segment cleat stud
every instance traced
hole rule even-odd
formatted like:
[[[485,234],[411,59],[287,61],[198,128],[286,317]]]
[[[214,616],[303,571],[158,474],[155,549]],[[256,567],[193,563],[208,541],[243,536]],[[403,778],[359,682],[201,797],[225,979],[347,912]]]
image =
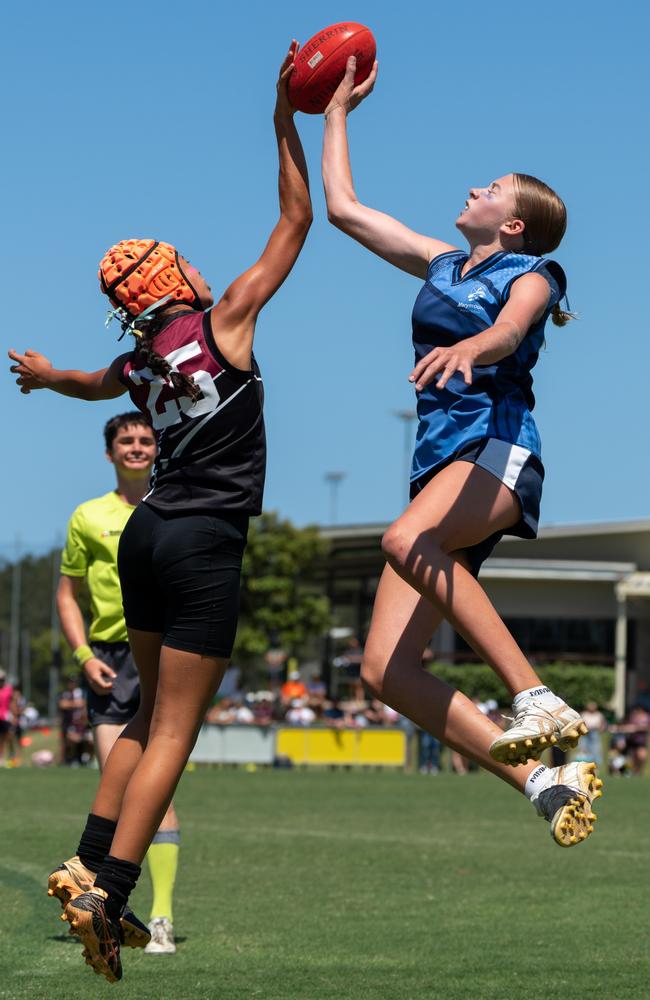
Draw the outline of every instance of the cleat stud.
[[[557,736],[553,734],[549,738],[549,742],[552,744],[550,745],[554,745],[558,742],[557,737]]]
[[[516,743],[513,742],[509,744],[509,748],[507,748],[511,751],[516,752],[517,748],[517,747]]]
[[[573,844],[577,843],[578,839],[575,835],[572,835],[570,838],[570,843]]]
[[[597,815],[595,813],[591,812],[586,817],[588,821],[592,823],[597,819]]]
[[[593,832],[594,831],[594,827],[595,826],[592,825],[588,826],[587,831],[589,834]]]
[[[583,831],[580,831],[578,835],[580,840],[585,840],[588,836],[587,832]]]
[[[524,744],[527,748],[531,748],[533,745],[533,741],[530,739],[526,739]]]
[[[546,736],[542,736],[540,737],[539,738],[539,742],[540,746],[546,746],[548,741]]]

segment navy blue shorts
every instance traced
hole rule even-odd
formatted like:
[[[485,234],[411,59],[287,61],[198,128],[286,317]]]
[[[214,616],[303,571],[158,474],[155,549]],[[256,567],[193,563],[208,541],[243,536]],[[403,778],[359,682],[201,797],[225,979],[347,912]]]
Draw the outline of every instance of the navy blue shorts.
[[[464,445],[446,460],[411,483],[410,496],[411,500],[444,468],[456,461],[469,462],[487,470],[512,490],[518,498],[521,509],[521,518],[516,524],[502,532],[497,532],[466,550],[472,574],[477,577],[481,567],[504,535],[512,535],[528,539],[537,538],[541,497],[544,477],[544,468],[541,460],[526,449],[495,438],[483,438]]]
[[[248,516],[241,514],[189,514],[170,517],[164,516],[143,502],[134,511],[121,535],[118,553],[118,567],[127,627],[162,634],[164,646],[210,656],[229,658],[234,644],[239,610],[240,574],[248,527]]]

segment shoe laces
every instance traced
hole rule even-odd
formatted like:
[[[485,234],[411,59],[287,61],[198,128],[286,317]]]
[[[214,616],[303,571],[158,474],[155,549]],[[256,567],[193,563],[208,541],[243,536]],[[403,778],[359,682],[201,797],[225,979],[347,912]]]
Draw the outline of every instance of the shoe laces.
[[[545,709],[533,703],[524,704],[513,716],[502,715],[502,718],[512,724],[510,728],[514,728],[531,716],[538,716],[547,717],[548,715]]]
[[[530,714],[526,709],[520,709],[515,715],[511,716],[506,715],[502,714],[503,719],[511,724],[508,729],[516,727],[519,723],[524,721],[525,717]]]
[[[163,918],[155,918],[152,922],[151,933],[153,941],[157,944],[166,944],[168,940],[168,926],[167,921]]]

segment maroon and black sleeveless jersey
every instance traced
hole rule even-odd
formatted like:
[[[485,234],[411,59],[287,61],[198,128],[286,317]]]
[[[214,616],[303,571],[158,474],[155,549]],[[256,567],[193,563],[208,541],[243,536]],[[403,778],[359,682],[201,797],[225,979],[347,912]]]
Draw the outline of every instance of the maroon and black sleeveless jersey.
[[[250,371],[235,368],[221,355],[212,333],[209,312],[183,312],[156,333],[154,346],[157,353],[165,357],[173,368],[194,378],[203,395],[195,402],[179,392],[162,376],[153,374],[136,352],[128,354],[121,377],[136,408],[150,415],[158,441],[158,455],[154,466],[150,491],[144,499],[147,504],[164,513],[236,511],[253,515],[261,513],[266,460],[262,378],[254,358]]]

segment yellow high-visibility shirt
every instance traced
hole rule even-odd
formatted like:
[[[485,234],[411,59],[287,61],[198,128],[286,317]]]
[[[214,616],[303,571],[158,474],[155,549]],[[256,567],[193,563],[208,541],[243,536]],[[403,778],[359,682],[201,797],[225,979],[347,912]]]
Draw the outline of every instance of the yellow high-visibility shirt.
[[[60,574],[72,577],[87,577],[91,600],[92,619],[89,629],[89,641],[119,642],[128,640],[123,610],[121,590],[117,567],[117,553],[120,536],[135,507],[122,501],[114,490],[102,496],[85,502],[76,508],[69,521],[66,543],[61,562]]]

